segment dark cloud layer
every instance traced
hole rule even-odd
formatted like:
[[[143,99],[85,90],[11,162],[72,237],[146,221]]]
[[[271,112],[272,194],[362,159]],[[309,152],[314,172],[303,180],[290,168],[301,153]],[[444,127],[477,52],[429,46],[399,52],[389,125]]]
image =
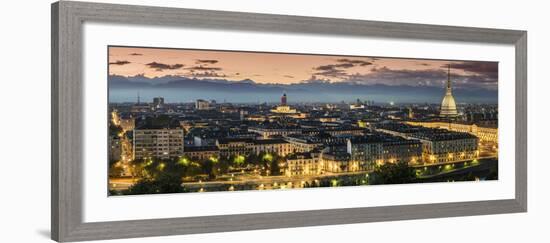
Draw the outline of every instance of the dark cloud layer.
[[[396,69],[392,69],[385,67],[380,68],[373,68],[369,74],[348,74],[338,77],[346,81],[365,84],[403,85],[422,86],[440,86],[442,87],[447,79],[447,70],[443,68],[435,69],[418,70]],[[491,77],[492,74],[482,75],[477,73],[473,74],[459,74],[451,72],[451,79],[454,85],[463,88],[475,88],[496,89],[497,84],[497,80]]]
[[[321,71],[326,71],[333,70],[339,68],[350,68],[354,66],[353,64],[347,63],[343,63],[341,64],[336,64],[322,65],[314,68],[314,70]]]
[[[353,81],[367,83],[381,83],[393,85],[432,85],[435,83],[440,83],[446,80],[447,74],[444,70],[440,69],[418,70],[409,70],[405,69],[395,70],[384,67],[380,68],[373,68],[370,73],[366,74],[359,74],[359,73],[347,75],[348,76],[342,78],[349,81]]]
[[[484,77],[489,79],[493,79],[495,80],[495,82],[498,77],[498,63],[496,62],[463,62],[459,63],[452,63],[451,66],[452,69],[461,69],[465,71],[466,72],[473,73]]]
[[[190,75],[196,78],[224,78],[227,76],[224,74],[213,71],[204,71],[200,72],[192,71]]]
[[[223,69],[219,67],[212,67],[200,65],[198,66],[189,67],[186,69],[193,71],[220,71]]]
[[[171,64],[173,65],[161,63],[155,62],[150,62],[152,63],[145,64],[150,68],[157,70],[155,71],[172,70],[179,69],[185,66],[182,64]]]
[[[120,66],[124,65],[132,63],[131,62],[124,60],[117,60],[119,61],[111,62],[110,61],[109,65],[122,65]]]
[[[318,75],[331,78],[341,78],[347,76],[347,74],[344,70],[334,69],[330,69],[322,71],[313,73],[313,75]]]
[[[312,77],[309,81],[320,80],[324,82],[328,81],[333,82],[341,81],[362,84],[408,85],[417,86],[442,86],[447,79],[447,65],[441,65],[441,67],[435,66],[433,68],[420,70],[398,69],[394,69],[384,66],[380,67],[375,64],[377,59],[369,59],[368,61],[357,59],[342,58],[335,60],[335,63],[313,67]],[[468,88],[475,88],[496,89],[498,80],[498,63],[492,62],[451,62],[451,75],[453,83],[458,86]],[[369,73],[352,73],[350,68],[357,67],[364,67],[372,65]],[[416,65],[427,67],[433,67],[428,63],[419,61]],[[452,70],[461,70],[461,72],[452,72]]]
[[[354,66],[366,66],[371,65],[374,63],[362,60],[354,59],[349,59],[345,58],[343,59],[337,59],[337,62],[351,64]],[[375,60],[374,58],[373,60]]]
[[[197,59],[196,62],[198,64],[215,64],[219,62],[218,60],[206,59]]]
[[[212,67],[207,64],[214,64],[218,62],[217,60],[197,60],[198,63],[202,63],[205,65],[200,65],[188,67],[186,68],[191,76],[198,78],[223,78],[227,77],[227,75],[221,72],[223,69],[219,67]],[[234,75],[237,76],[241,74],[237,73]]]
[[[347,76],[347,69],[358,66],[365,66],[372,65],[372,62],[356,59],[341,58],[343,59],[337,59],[336,62],[337,63],[318,66],[313,68],[316,72],[311,75],[316,75],[331,78],[341,78]]]

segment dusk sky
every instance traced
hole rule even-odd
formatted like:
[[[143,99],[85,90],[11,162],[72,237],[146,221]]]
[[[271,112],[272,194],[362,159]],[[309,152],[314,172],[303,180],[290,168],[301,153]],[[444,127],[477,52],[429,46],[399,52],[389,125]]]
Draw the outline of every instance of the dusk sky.
[[[200,79],[204,78],[236,81],[250,79],[257,83],[272,83],[287,84],[314,81],[345,82],[352,82],[360,84],[376,84],[442,87],[447,78],[447,65],[451,64],[453,86],[466,88],[496,90],[498,79],[498,62],[453,61],[368,57],[268,53],[175,49],[119,47],[109,47],[109,74],[129,77],[141,75],[150,78],[161,77],[169,75]]]

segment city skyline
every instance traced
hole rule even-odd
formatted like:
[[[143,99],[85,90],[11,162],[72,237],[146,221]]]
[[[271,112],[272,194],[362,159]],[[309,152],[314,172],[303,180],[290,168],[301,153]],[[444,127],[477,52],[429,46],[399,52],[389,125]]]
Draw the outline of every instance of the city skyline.
[[[283,93],[278,104],[235,106],[229,103],[216,103],[201,99],[192,104],[169,104],[161,97],[134,103],[110,105],[109,133],[109,181],[110,195],[119,195],[250,190],[275,190],[280,189],[415,183],[494,180],[498,178],[498,112],[493,104],[467,107],[464,113],[457,113],[452,102],[444,102],[453,95],[450,86],[439,110],[424,106],[378,106],[372,103],[358,101],[354,104],[321,104],[310,106],[287,104],[287,95]]]

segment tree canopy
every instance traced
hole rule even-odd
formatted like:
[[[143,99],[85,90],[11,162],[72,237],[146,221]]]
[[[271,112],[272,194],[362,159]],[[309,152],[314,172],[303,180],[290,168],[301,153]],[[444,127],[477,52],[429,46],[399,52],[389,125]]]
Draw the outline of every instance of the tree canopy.
[[[394,184],[413,183],[416,179],[415,172],[413,168],[408,166],[407,162],[401,162],[397,163],[386,163],[377,167],[371,174],[372,175],[370,179],[370,184]]]

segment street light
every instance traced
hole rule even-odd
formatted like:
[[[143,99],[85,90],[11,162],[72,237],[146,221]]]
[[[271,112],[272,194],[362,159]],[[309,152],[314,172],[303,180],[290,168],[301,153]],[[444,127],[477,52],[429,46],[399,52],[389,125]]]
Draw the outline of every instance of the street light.
[[[160,171],[164,170],[165,166],[165,164],[164,163],[160,163],[158,166],[158,168]]]

